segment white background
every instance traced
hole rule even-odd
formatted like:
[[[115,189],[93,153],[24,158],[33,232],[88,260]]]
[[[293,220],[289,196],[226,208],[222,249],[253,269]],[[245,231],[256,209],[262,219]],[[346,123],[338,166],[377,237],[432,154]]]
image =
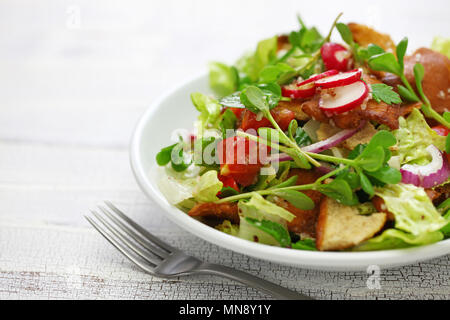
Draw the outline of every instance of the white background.
[[[103,199],[112,200],[155,233],[192,254],[254,273],[262,277],[322,298],[449,298],[449,257],[395,270],[381,270],[381,290],[370,290],[366,287],[367,273],[329,273],[294,269],[253,259],[218,248],[189,235],[166,220],[158,208],[140,192],[132,176],[128,163],[127,147],[133,128],[141,114],[160,94],[186,79],[205,70],[209,60],[232,62],[260,39],[297,28],[296,14],[300,13],[307,25],[316,25],[325,34],[335,16],[343,10],[343,22],[354,21],[369,24],[399,40],[406,35],[410,40],[410,48],[430,45],[434,35],[450,37],[450,2],[443,0],[421,1],[250,1],[246,0],[208,1],[43,1],[1,0],[0,8],[0,298],[246,298],[261,297],[260,293],[229,281],[210,277],[183,278],[168,282],[142,274],[125,260],[85,223],[82,215]]]

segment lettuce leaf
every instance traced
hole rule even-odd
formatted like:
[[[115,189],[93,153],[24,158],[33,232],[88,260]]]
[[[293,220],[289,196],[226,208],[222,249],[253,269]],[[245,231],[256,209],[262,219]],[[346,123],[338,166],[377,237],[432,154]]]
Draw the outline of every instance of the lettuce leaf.
[[[399,120],[399,129],[394,131],[393,132],[398,142],[397,149],[394,155],[399,155],[401,164],[409,163],[414,164],[425,165],[431,161],[431,157],[426,150],[427,147],[432,144],[441,150],[445,150],[445,137],[439,135],[428,126],[423,115],[418,109],[414,109],[407,119],[400,117]]]
[[[417,236],[432,232],[438,231],[448,223],[441,215],[434,206],[424,189],[412,185],[400,184],[395,185],[389,185],[385,187],[376,189],[376,195],[380,196],[385,202],[387,209],[395,215],[395,228],[403,230]]]
[[[283,223],[292,221],[296,216],[285,209],[267,200],[257,193],[254,193],[249,201],[245,201],[241,200],[238,205],[240,212],[243,217],[248,217],[253,219],[262,220],[267,220],[279,223]]]
[[[200,113],[198,120],[195,124],[197,131],[197,136],[202,138],[204,130],[211,127],[216,128],[218,127],[218,123],[220,119],[221,106],[218,101],[214,99],[203,94],[196,92],[191,94],[191,98],[192,102],[196,108]]]
[[[212,202],[218,200],[217,193],[221,191],[223,184],[218,178],[218,173],[214,170],[210,170],[203,174],[200,178],[194,189],[193,196],[197,201],[204,202]]]
[[[271,236],[278,242],[280,246],[284,247],[288,247],[291,245],[291,241],[289,233],[287,229],[282,225],[278,223],[272,221],[264,220],[260,221],[255,219],[249,218],[245,218],[246,222],[250,224],[265,233]],[[259,237],[258,240],[259,243]]]
[[[255,192],[249,201],[241,200],[238,204],[240,215],[240,224],[238,236],[243,239],[260,243],[277,246],[286,246],[287,241],[285,236],[289,234],[286,227],[286,221],[292,221],[296,216],[279,206],[263,198],[263,197]]]
[[[444,235],[438,231],[431,232],[418,235],[414,235],[406,233],[400,230],[392,229],[388,229],[379,236],[372,238],[352,249],[354,251],[370,251],[379,250],[398,249],[416,246],[431,244],[442,240]]]
[[[238,89],[239,79],[238,71],[235,67],[231,66],[218,62],[211,62],[209,65],[209,84],[214,93],[220,97],[224,97],[233,93]]]
[[[441,53],[445,55],[449,58],[450,58],[450,39],[441,37],[435,37],[430,48]]]
[[[239,226],[237,225],[232,224],[229,220],[224,220],[223,223],[220,224],[214,227],[218,230],[221,231],[230,235],[237,236],[239,231]]]
[[[256,51],[252,54],[248,54],[241,58],[236,64],[239,71],[245,74],[249,77],[252,82],[256,82],[258,79],[261,71],[270,61],[276,57],[276,55],[278,44],[277,36],[271,38],[260,41],[257,46]]]

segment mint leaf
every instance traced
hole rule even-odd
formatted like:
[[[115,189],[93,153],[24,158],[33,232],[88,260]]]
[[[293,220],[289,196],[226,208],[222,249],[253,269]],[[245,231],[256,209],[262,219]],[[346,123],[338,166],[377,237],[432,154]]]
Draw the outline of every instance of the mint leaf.
[[[400,95],[394,91],[392,87],[388,85],[380,83],[376,84],[372,84],[371,86],[372,90],[372,96],[378,103],[382,101],[389,105],[396,104],[400,104],[402,101]]]

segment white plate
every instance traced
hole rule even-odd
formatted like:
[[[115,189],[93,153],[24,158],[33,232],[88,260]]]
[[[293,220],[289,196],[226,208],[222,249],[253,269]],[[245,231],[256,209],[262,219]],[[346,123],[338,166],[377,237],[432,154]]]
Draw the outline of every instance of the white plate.
[[[150,173],[155,167],[155,157],[161,148],[171,144],[170,137],[173,130],[178,128],[191,129],[194,121],[197,116],[197,112],[191,103],[190,94],[194,92],[210,93],[207,75],[205,74],[184,83],[155,102],[142,117],[136,128],[131,142],[130,155],[131,165],[138,183],[144,192],[161,206],[163,214],[184,229],[205,240],[222,247],[254,257],[283,264],[313,269],[336,271],[349,271],[366,270],[368,266],[376,265],[382,268],[405,265],[445,255],[450,253],[450,240],[443,241],[431,245],[408,249],[367,252],[325,252],[303,251],[269,246],[252,242],[228,235],[206,225],[190,217],[185,213],[170,205],[158,189],[156,178]]]

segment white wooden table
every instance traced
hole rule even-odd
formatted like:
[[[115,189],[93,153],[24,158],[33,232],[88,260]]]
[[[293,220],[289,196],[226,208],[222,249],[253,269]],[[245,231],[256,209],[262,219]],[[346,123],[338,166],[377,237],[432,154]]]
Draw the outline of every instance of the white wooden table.
[[[165,218],[163,212],[138,189],[128,163],[128,144],[132,130],[139,117],[155,98],[174,84],[203,70],[208,61],[214,59],[231,62],[259,39],[297,27],[295,15],[299,11],[308,23],[316,23],[324,33],[338,11],[345,10],[344,20],[364,21],[392,34],[396,41],[408,33],[412,47],[432,42],[430,34],[450,35],[449,5],[447,0],[432,1],[433,8],[424,1],[377,1],[377,5],[359,1],[345,1],[345,8],[337,7],[332,0],[315,8],[307,1],[236,1],[98,1],[2,0],[0,6],[0,299],[249,299],[266,297],[261,293],[227,280],[208,276],[162,280],[142,273],[125,259],[85,222],[82,215],[104,199],[109,199],[162,238],[196,256],[247,271],[318,298],[337,299],[365,298],[370,299],[450,299],[450,256],[394,270],[381,270],[380,281],[381,289],[368,289],[368,273],[335,273],[296,269],[258,260],[211,245],[180,229]],[[426,24],[414,24],[426,13],[432,17]]]

